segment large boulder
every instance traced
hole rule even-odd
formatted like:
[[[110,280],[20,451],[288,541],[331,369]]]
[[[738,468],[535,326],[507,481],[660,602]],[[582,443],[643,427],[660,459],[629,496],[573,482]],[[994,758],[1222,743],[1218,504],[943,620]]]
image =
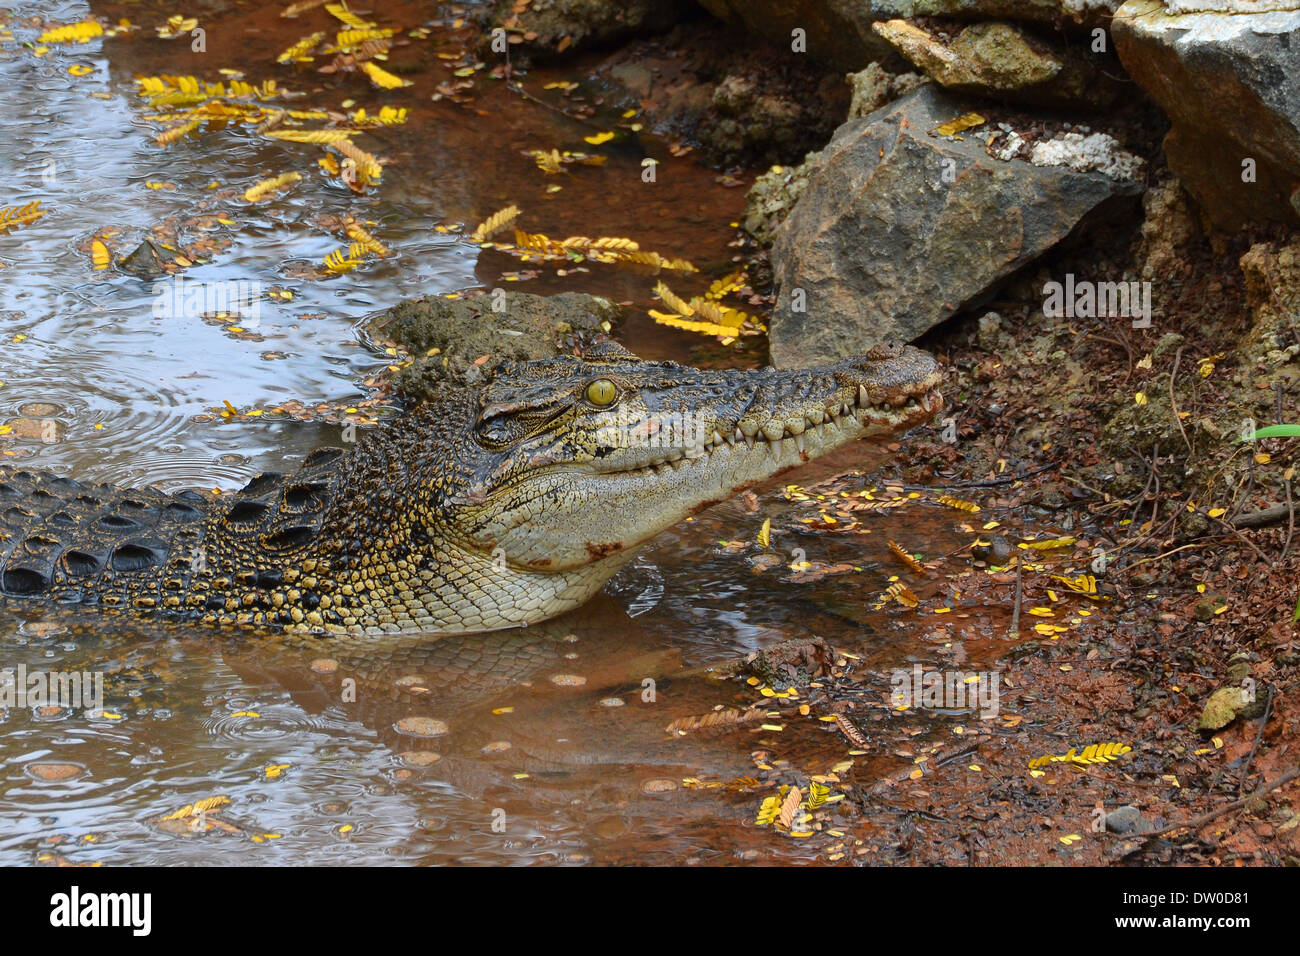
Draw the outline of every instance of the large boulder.
[[[1164,144],[1169,167],[1217,226],[1233,229],[1253,221],[1277,221],[1300,225],[1300,2],[1289,0],[1232,4],[1230,13],[1219,0],[1128,0],[1117,14],[1112,27],[1116,48],[1128,73],[1169,115],[1173,124]]]
[[[1103,214],[1112,203],[1130,202],[1136,211],[1139,184],[1093,171],[1097,167],[1119,167],[1094,140],[1079,137],[1085,147],[1060,158],[1075,165],[1043,166],[991,156],[983,135],[941,136],[935,128],[967,113],[971,105],[928,85],[873,114],[842,126],[822,153],[794,210],[778,231],[771,255],[779,292],[769,331],[773,364],[789,367],[842,359],[888,340],[910,340],[963,309],[977,305],[1004,279],[1070,235],[1090,213]]]
[[[949,41],[907,20],[890,20],[873,23],[874,31],[934,81],[953,92],[990,97],[1011,102],[1104,110],[1119,94],[1119,82],[1108,78],[1095,55],[1086,54],[1080,46],[1053,45],[1015,24],[1002,21],[986,21],[966,26]]]
[[[995,18],[1054,24],[1070,22],[1092,24],[1113,11],[1122,0],[700,0],[701,5],[715,16],[788,48],[795,29],[802,29],[808,55],[844,69],[859,70],[871,62],[893,56],[890,46],[872,31],[873,22],[918,17],[958,18],[968,20]]]

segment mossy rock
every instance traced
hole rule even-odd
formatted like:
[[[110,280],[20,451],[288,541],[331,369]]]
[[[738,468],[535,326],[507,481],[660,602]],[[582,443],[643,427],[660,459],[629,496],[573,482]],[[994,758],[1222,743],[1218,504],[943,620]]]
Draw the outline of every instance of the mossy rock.
[[[410,356],[412,362],[387,373],[396,392],[414,401],[435,401],[455,389],[483,382],[502,361],[533,361],[570,351],[575,344],[610,331],[620,314],[620,306],[602,297],[569,292],[546,297],[518,292],[495,292],[467,297],[436,296],[407,301],[374,316],[365,323],[364,331],[377,345],[390,346]]]
[[[1242,688],[1237,686],[1221,688],[1213,693],[1206,703],[1198,723],[1198,729],[1205,731],[1218,730],[1230,724],[1239,714],[1248,702]]]

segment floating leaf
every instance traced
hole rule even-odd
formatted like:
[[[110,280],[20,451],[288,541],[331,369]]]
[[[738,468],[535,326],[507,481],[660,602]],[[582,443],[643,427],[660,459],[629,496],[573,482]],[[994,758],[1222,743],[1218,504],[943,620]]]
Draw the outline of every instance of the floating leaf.
[[[777,819],[781,812],[782,807],[780,798],[776,796],[769,796],[763,800],[755,820],[756,825],[765,826],[773,824]]]
[[[345,249],[336,250],[326,256],[323,262],[325,268],[329,273],[339,274],[354,270],[362,264],[362,257],[352,255],[355,245]]]
[[[367,252],[377,256],[385,256],[389,254],[389,250],[366,229],[360,222],[348,217],[343,226],[345,234]]]
[[[92,39],[102,36],[104,32],[103,28],[99,23],[92,20],[86,20],[79,23],[52,28],[45,31],[38,37],[38,43],[89,43]]]
[[[516,205],[510,205],[492,214],[475,229],[472,237],[477,241],[484,241],[506,227],[514,221],[521,212]]]
[[[331,129],[327,130],[275,130],[264,133],[268,137],[293,142],[317,145],[332,145],[348,140],[357,131],[344,129]]]
[[[891,597],[899,603],[908,608],[916,608],[919,604],[919,600],[915,594],[905,585],[901,582],[894,582],[884,593],[886,597]]]
[[[909,553],[900,545],[896,542],[891,540],[887,540],[887,544],[892,554],[910,570],[918,574],[924,574],[926,569],[914,556]]]
[[[205,813],[230,804],[230,797],[218,795],[197,801],[161,818],[161,820],[170,820],[187,819],[198,814]]]
[[[162,147],[171,145],[187,136],[201,125],[201,120],[195,119],[172,127],[155,137],[156,144]]]
[[[34,200],[20,207],[0,208],[0,235],[5,235],[19,227],[29,225],[35,222],[46,213],[39,208],[41,200]]]
[[[809,810],[816,810],[826,805],[831,794],[831,788],[819,782],[814,781],[810,783],[810,789],[807,804]]]
[[[355,177],[346,179],[348,186],[358,193],[369,183],[380,179],[382,175],[382,166],[376,157],[356,146],[348,140],[344,139],[330,145],[351,161]]]
[[[365,20],[350,10],[346,2],[326,3],[325,8],[331,15],[345,24],[356,29],[367,29],[376,25]]]
[[[397,31],[391,28],[378,28],[370,27],[368,28],[347,30],[338,32],[336,36],[336,45],[341,48],[358,46],[370,40],[381,40],[393,37]]]
[[[277,58],[277,63],[283,63],[301,61],[307,61],[312,59],[308,54],[323,40],[326,35],[325,31],[319,31],[300,40],[279,54]]]
[[[295,17],[301,13],[322,5],[326,0],[299,0],[280,12],[280,16],[284,18],[290,18]]]
[[[949,507],[969,513],[979,513],[980,507],[972,502],[946,495],[935,496],[936,501]]]
[[[302,175],[294,171],[274,178],[262,181],[247,189],[244,194],[244,199],[250,203],[257,202],[272,193],[302,180]]]
[[[792,787],[781,806],[777,821],[778,826],[790,829],[794,823],[795,815],[803,800],[802,791],[797,787]]]
[[[373,62],[365,62],[360,65],[360,69],[365,72],[374,84],[383,89],[389,90],[410,85],[409,82],[383,69]]]
[[[666,727],[666,732],[676,735],[698,730],[731,726],[736,724],[753,722],[766,716],[766,707],[754,706],[742,711],[734,708],[726,708],[697,717],[693,716],[676,719]]]

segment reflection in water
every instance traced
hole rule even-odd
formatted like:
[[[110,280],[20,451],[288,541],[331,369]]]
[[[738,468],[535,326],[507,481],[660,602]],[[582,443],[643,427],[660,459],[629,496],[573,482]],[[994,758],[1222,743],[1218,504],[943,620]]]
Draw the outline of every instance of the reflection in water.
[[[867,595],[841,594],[863,620],[852,626],[812,588],[793,589],[776,579],[755,580],[744,564],[714,548],[719,529],[740,527],[754,517],[728,504],[654,543],[610,590],[577,612],[539,626],[491,634],[334,640],[224,633],[181,625],[151,625],[118,617],[34,613],[24,624],[7,611],[0,619],[5,664],[49,671],[99,670],[106,675],[103,713],[78,710],[48,722],[29,709],[7,712],[0,744],[4,758],[0,862],[21,863],[52,853],[74,861],[343,863],[370,862],[679,862],[690,855],[711,862],[806,857],[813,850],[751,828],[753,797],[683,788],[682,779],[730,780],[754,774],[752,729],[677,737],[665,731],[671,722],[744,701],[741,687],[700,670],[776,640],[814,631],[864,656],[871,667],[891,666],[916,652],[917,634],[888,630],[889,615],[864,611]],[[200,836],[159,819],[213,795],[232,801],[216,818],[227,828]],[[80,767],[71,779],[43,779],[33,763]],[[633,620],[649,580],[662,590],[662,600]],[[852,542],[834,546],[869,565],[881,559]],[[855,581],[879,592],[883,571]]]

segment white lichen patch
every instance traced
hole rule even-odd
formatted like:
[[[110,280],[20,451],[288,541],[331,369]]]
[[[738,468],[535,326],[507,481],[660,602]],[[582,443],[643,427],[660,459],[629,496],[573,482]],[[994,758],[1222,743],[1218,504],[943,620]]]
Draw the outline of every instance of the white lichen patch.
[[[1123,0],[1063,0],[1061,5],[1062,11],[1076,21],[1080,21],[1091,14],[1099,12],[1113,14],[1122,4]]]
[[[1300,10],[1300,0],[1162,0],[1163,7],[1169,14],[1184,14],[1210,12],[1237,14],[1264,13],[1268,12]]]
[[[1093,133],[1088,135],[1072,132],[1055,138],[1038,142],[1033,147],[1029,159],[1032,164],[1038,166],[1066,166],[1079,172],[1096,171],[1118,180],[1136,180],[1141,173],[1144,160],[1122,149],[1117,140],[1105,133]]]
[[[1009,161],[1020,157],[1022,151],[1027,144],[1018,132],[1011,130],[1007,135],[1005,143],[1001,147],[994,149],[993,155],[1000,160]]]

